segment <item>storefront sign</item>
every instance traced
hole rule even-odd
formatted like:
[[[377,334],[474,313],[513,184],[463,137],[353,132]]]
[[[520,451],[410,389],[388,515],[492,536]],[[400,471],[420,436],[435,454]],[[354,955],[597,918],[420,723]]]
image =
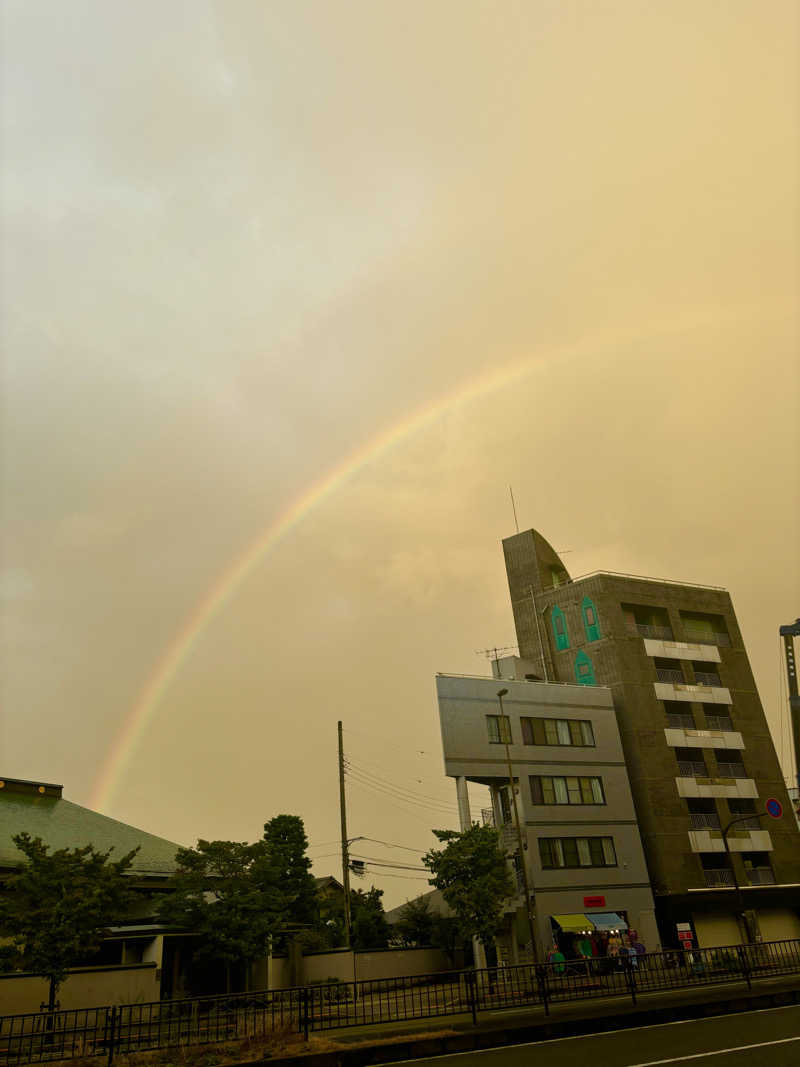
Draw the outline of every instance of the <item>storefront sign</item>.
[[[583,898],[583,906],[586,908],[598,908],[606,906],[606,900],[605,896],[598,895],[596,896],[587,896]]]

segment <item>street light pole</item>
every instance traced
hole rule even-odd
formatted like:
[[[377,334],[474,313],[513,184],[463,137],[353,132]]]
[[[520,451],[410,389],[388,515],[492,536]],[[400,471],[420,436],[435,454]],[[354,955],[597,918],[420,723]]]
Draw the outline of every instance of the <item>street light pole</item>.
[[[766,812],[741,816],[730,821],[721,831],[726,852],[733,876],[736,895],[737,919],[744,930],[745,937],[747,944],[751,941],[749,924],[746,919],[742,893],[731,851],[728,842],[728,833],[733,825],[753,818],[758,819],[763,818]]]
[[[508,770],[509,782],[518,842],[522,876],[532,953],[534,963],[538,963],[538,956],[534,917],[531,908],[531,894],[528,879],[524,845],[514,784],[514,780],[509,746],[510,728],[506,728],[506,719],[503,707],[503,698],[509,691],[505,688],[497,692],[500,709],[500,727],[505,746],[505,751]]]

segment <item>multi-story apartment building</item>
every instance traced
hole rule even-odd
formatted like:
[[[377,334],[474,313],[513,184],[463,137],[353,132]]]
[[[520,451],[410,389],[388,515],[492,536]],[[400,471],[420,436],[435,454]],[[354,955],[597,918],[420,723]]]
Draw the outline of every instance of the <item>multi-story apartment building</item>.
[[[647,947],[655,950],[658,940],[653,900],[610,689],[524,680],[531,667],[515,657],[501,662],[502,679],[441,674],[436,677],[446,774],[456,779],[462,830],[472,825],[466,781],[489,786],[493,810],[481,813],[496,826],[517,875],[517,897],[508,903],[508,926],[498,944],[509,962],[530,959],[530,928],[521,865],[524,860],[528,878],[538,956],[563,936],[633,928]],[[513,810],[516,805],[519,821],[519,834]]]
[[[675,944],[676,923],[691,923],[699,945],[736,943],[743,934],[766,940],[800,936],[800,837],[729,594],[724,589],[599,571],[572,581],[559,556],[539,533],[530,529],[504,540],[503,547],[520,653],[546,679],[608,688],[612,695],[653,891],[662,944]],[[779,799],[785,814],[778,820],[763,815],[766,799]],[[730,829],[727,850],[722,831],[735,819],[742,819]]]

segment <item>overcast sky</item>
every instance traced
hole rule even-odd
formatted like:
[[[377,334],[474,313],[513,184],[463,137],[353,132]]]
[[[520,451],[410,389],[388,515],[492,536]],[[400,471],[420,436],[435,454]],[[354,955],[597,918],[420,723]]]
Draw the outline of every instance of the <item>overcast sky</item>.
[[[514,485],[521,528],[537,526],[576,575],[602,568],[729,587],[779,750],[787,713],[776,629],[800,614],[799,398],[798,9],[795,0],[411,1],[216,3],[3,0],[2,774],[60,782],[71,800],[89,805],[160,662],[237,559],[326,477],[356,457],[351,474],[309,506],[207,621],[158,696],[151,719],[102,795],[106,813],[185,844],[202,837],[256,839],[265,820],[282,811],[304,816],[318,874],[337,873],[336,719],[344,720],[346,748],[362,780],[349,783],[349,833],[423,850],[434,826],[456,826],[454,784],[443,777],[434,672],[486,673],[479,649],[515,641],[499,540],[515,531],[507,486]],[[424,876],[401,871],[374,879],[389,907],[426,888]],[[362,842],[362,854],[415,864],[413,853]]]

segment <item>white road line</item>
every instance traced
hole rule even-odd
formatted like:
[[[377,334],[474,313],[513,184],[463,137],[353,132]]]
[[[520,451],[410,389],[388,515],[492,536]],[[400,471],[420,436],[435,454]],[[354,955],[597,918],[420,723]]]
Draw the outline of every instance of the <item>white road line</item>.
[[[670,1058],[629,1065],[626,1067],[655,1067],[659,1065],[683,1062],[690,1060],[722,1055],[764,1047],[800,1041],[800,1036],[798,1036],[741,1046]]]
[[[771,1013],[787,1010],[797,1010],[798,1004],[793,1004],[767,1008],[755,1009],[745,1012],[731,1012],[719,1015],[690,1019],[676,1020],[666,1023],[656,1023],[605,1031],[560,1037],[512,1045],[437,1054],[437,1058],[453,1058],[461,1056],[487,1054],[499,1051],[503,1048],[510,1049],[533,1048],[560,1042],[577,1041],[616,1036],[620,1034],[691,1024],[700,1024],[726,1018],[733,1019],[747,1015]],[[395,1062],[410,1064],[430,1061],[430,1056]],[[652,1061],[651,1065],[626,1065],[626,1067],[652,1067],[653,1064],[680,1061]],[[765,1044],[773,1044],[800,1039],[794,1037]],[[706,1052],[696,1056],[715,1056],[715,1052]],[[487,1014],[498,1015],[502,1012],[492,1012]],[[744,1048],[761,1046],[753,1045]],[[725,1051],[737,1051],[733,1049]]]

